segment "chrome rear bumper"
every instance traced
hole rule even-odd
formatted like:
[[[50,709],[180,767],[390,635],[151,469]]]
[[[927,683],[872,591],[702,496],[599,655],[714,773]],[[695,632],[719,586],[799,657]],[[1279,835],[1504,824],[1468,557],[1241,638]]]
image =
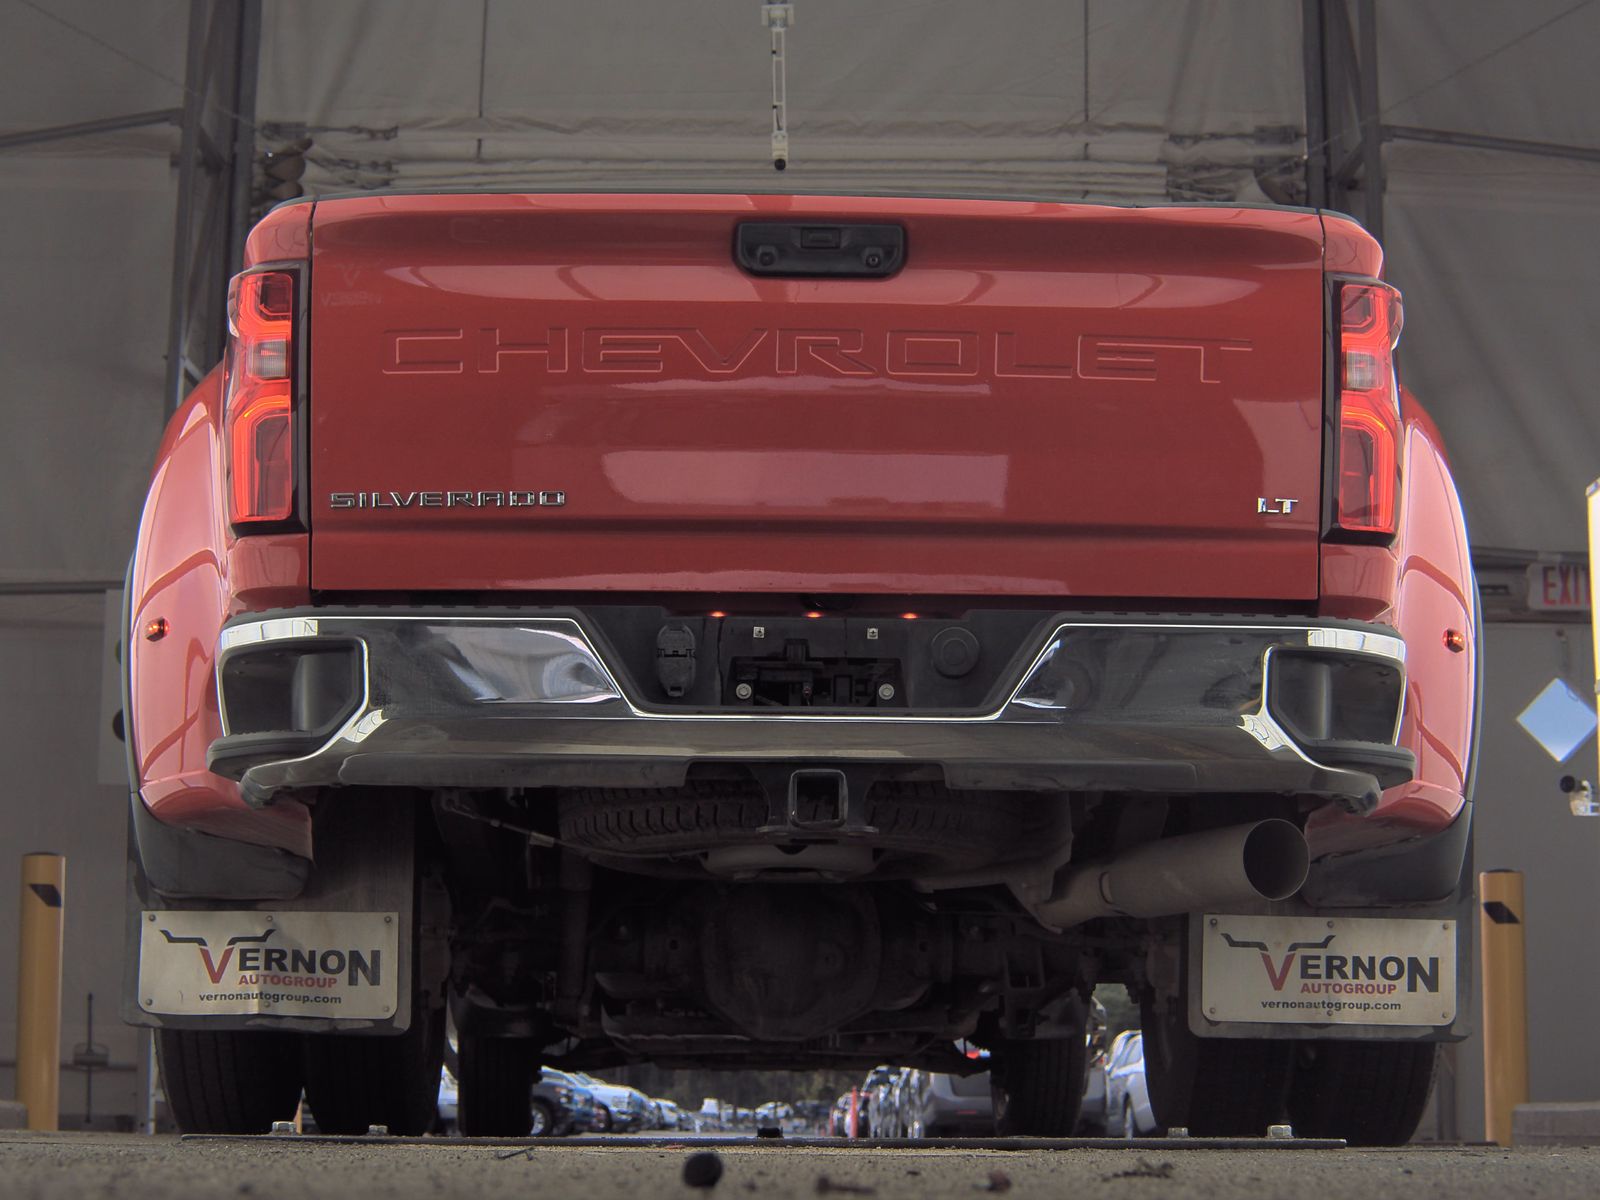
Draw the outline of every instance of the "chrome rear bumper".
[[[1225,620],[1060,616],[1044,622],[983,710],[686,708],[643,704],[579,611],[541,610],[515,615],[317,609],[236,620],[221,635],[216,669],[225,735],[211,746],[211,769],[240,780],[247,799],[259,805],[283,790],[343,784],[434,787],[677,786],[693,763],[939,765],[951,788],[1301,794],[1332,798],[1360,811],[1377,802],[1378,790],[1412,777],[1412,756],[1395,745],[1404,688],[1404,642],[1382,626],[1260,618]]]

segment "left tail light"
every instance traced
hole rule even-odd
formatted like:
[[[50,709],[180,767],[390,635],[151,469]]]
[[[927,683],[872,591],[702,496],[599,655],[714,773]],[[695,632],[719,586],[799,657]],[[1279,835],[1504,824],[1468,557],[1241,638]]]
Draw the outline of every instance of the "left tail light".
[[[1340,429],[1337,458],[1336,527],[1348,532],[1389,538],[1396,532],[1398,516],[1400,416],[1393,355],[1402,327],[1401,293],[1383,282],[1342,280],[1338,290],[1338,389]]]
[[[296,507],[294,397],[297,346],[296,327],[298,280],[295,271],[276,269],[242,273],[231,280],[228,303],[229,341],[226,372],[224,433],[228,459],[230,519],[240,532],[293,520]]]

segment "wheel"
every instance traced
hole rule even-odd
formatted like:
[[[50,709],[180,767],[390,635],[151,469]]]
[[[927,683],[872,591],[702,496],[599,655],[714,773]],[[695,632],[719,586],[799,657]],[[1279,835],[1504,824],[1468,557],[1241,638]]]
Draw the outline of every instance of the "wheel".
[[[1425,1042],[1354,1042],[1318,1041],[1301,1044],[1289,1093],[1288,1113],[1297,1135],[1325,1138],[1340,1137],[1355,1146],[1396,1146],[1406,1144],[1416,1131],[1432,1087],[1437,1061],[1438,1044]]]
[[[437,1118],[437,1099],[442,1069],[445,1034],[445,1007],[430,1007],[419,997],[408,1030],[397,1036],[308,1035],[302,1040],[306,1098],[317,1119],[319,1130],[329,1134],[364,1135],[371,1125],[383,1125],[393,1135],[414,1136],[429,1132]]]
[[[611,1111],[604,1103],[597,1105],[597,1120],[596,1131],[600,1133],[608,1133],[612,1131],[614,1122]]]
[[[1122,1117],[1123,1125],[1122,1134],[1125,1139],[1133,1139],[1139,1136],[1137,1128],[1134,1106],[1130,1099],[1125,1099],[1122,1110]]]
[[[196,1031],[164,1029],[158,1031],[156,1045],[161,1078],[171,1113],[183,1133],[259,1134],[269,1132],[274,1121],[292,1119],[298,1106],[302,1084],[297,1035],[254,1031]]]
[[[459,1093],[459,1122],[465,1136],[488,1137],[523,1137],[532,1132],[541,1136],[549,1132],[551,1122],[548,1107],[544,1111],[545,1129],[532,1130],[533,1110],[530,1098],[537,1068],[533,1047],[527,1039],[495,1038],[465,1034],[458,1037],[460,1058]]]
[[[1078,1032],[1065,1037],[1039,1040],[1008,1040],[993,1049],[996,1066],[991,1069],[991,1088],[997,1133],[1004,1136],[1070,1137],[1077,1125],[1086,1083],[1087,1047],[1082,1029],[1087,1013],[1081,1001],[1074,997],[1070,1013],[1077,1017]]]
[[[1186,1126],[1193,1136],[1261,1137],[1269,1125],[1282,1121],[1293,1064],[1294,1043],[1261,1039],[1199,1039],[1187,1025],[1187,999],[1180,994],[1175,1001],[1159,1008],[1147,999],[1141,1005],[1146,1082],[1157,1128]]]
[[[532,1101],[529,1121],[528,1134],[535,1137],[553,1136],[555,1132],[555,1118],[553,1110],[548,1102],[537,1098]]]

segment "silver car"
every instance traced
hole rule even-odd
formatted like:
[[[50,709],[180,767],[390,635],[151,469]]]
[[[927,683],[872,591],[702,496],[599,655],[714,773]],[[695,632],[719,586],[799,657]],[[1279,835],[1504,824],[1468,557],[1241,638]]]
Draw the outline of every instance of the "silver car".
[[[1150,1102],[1146,1076],[1141,1032],[1129,1029],[1118,1035],[1110,1047],[1106,1072],[1106,1131],[1110,1136],[1134,1137],[1153,1136],[1160,1130]]]
[[[992,1092],[989,1072],[963,1076],[917,1070],[909,1072],[902,1087],[903,1136],[913,1138],[963,1136],[986,1137],[995,1134]]]

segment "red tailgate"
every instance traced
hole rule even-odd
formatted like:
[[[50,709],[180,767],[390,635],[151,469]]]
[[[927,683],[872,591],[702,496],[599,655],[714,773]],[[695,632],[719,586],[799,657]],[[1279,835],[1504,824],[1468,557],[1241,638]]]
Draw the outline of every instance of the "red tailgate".
[[[1217,209],[1127,209],[1010,202],[769,197],[464,195],[380,197],[319,202],[313,224],[310,419],[312,586],[325,590],[553,590],[857,592],[1290,600],[1317,595],[1323,368],[1321,226],[1315,214]],[[905,267],[891,278],[755,278],[733,263],[735,226],[747,221],[900,224],[906,233]]]

